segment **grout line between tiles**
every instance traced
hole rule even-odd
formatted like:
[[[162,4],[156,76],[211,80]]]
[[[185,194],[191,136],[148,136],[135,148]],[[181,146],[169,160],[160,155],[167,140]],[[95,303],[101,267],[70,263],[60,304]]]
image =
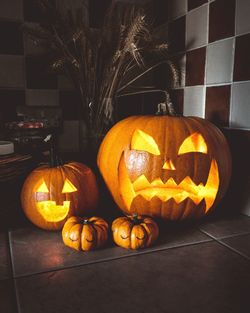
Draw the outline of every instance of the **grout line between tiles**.
[[[222,239],[230,238],[235,237],[237,237],[243,235],[249,234],[249,232],[246,232],[239,234],[232,236],[234,235],[229,235],[231,236],[217,238],[213,236],[205,231],[200,229],[201,232],[208,236],[221,245],[236,253],[237,254],[250,261],[250,257],[249,257],[243,253],[236,249],[223,242]]]
[[[236,253],[250,261],[250,257],[249,257],[243,253],[227,244],[224,242],[220,240],[217,241],[217,242],[222,245],[226,247],[232,251]]]
[[[18,275],[14,276],[15,280],[26,278],[39,275],[41,274],[45,274],[53,272],[57,272],[70,269],[77,268],[100,263],[119,260],[119,259],[123,259],[128,257],[141,256],[139,255],[149,254],[157,252],[160,252],[173,249],[182,248],[188,246],[198,245],[201,244],[211,242],[212,240],[208,238],[208,239],[201,241],[194,242],[185,244],[177,244],[170,247],[157,248],[145,251],[140,250],[140,252],[132,252],[129,254],[124,255],[115,257],[99,259],[100,260],[94,260],[84,264],[79,264],[70,266],[66,266],[62,268],[56,268],[39,272],[37,272],[26,274]]]
[[[14,300],[15,304],[14,303],[17,312],[19,313],[21,312],[20,309],[19,297],[17,291],[16,281],[14,277],[14,269],[13,258],[12,245],[10,243],[10,231],[8,231],[8,237],[7,235],[8,241],[8,248],[10,260],[10,269],[12,281],[14,285],[14,290],[15,298],[14,296],[15,302]]]

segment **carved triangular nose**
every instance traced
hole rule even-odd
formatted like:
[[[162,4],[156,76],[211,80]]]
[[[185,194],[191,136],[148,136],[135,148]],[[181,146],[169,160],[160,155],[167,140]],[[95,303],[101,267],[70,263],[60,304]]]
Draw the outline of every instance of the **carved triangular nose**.
[[[176,169],[171,159],[167,159],[164,164],[163,167],[163,169],[170,170],[176,170]]]

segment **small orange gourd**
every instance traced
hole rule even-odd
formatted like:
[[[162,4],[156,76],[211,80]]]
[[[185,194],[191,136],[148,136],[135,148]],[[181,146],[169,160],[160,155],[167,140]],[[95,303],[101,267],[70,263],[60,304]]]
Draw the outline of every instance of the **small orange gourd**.
[[[81,251],[79,250],[87,251],[96,249],[102,247],[106,242],[108,238],[108,223],[103,219],[99,217],[84,218],[73,216],[68,219],[64,225],[62,232],[62,238],[65,245],[76,250]]]
[[[124,248],[129,249],[134,249],[132,250],[148,247],[152,245],[157,239],[159,234],[159,230],[158,225],[154,222],[152,218],[134,215],[133,216],[121,217],[113,221],[112,225],[113,239],[116,244]]]

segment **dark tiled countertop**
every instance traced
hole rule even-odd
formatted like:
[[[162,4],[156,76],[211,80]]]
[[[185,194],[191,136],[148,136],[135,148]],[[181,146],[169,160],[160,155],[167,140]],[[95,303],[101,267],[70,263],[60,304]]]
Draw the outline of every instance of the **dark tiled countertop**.
[[[159,241],[152,247],[138,251],[130,251],[117,247],[110,241],[104,249],[91,252],[77,252],[63,245],[60,232],[47,232],[30,225],[28,225],[0,233],[0,313],[58,313],[75,313],[79,312],[94,313],[110,313],[114,312],[125,313],[167,313],[197,312],[208,313],[250,313],[249,293],[250,289],[250,218],[242,215],[223,217],[216,217],[194,224],[161,224]]]

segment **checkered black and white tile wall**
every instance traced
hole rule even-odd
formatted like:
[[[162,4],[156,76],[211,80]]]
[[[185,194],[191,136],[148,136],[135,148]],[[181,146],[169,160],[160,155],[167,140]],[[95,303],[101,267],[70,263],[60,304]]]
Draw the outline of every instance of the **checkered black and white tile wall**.
[[[233,156],[233,177],[231,189],[233,196],[228,198],[232,200],[231,205],[236,205],[243,213],[250,214],[250,199],[249,195],[250,183],[249,149],[250,143],[250,17],[250,0],[217,0],[213,1],[203,0],[168,0],[168,38],[172,49],[182,67],[182,79],[181,86],[175,90],[174,94],[178,95],[178,105],[182,108],[184,115],[195,115],[208,119],[220,127],[228,138]]]
[[[79,103],[77,95],[73,89],[72,85],[63,77],[58,77],[49,71],[49,64],[44,52],[41,48],[36,47],[28,38],[23,35],[21,27],[24,22],[40,22],[42,18],[38,7],[35,0],[1,0],[0,3],[0,123],[5,121],[16,120],[16,106],[41,107],[52,107],[57,108],[62,111],[63,123],[63,129],[60,134],[59,139],[61,148],[66,152],[78,152],[78,136],[79,132],[78,123],[78,112],[77,107]],[[81,0],[71,0],[73,1],[60,0],[60,5],[67,6],[73,3],[76,6],[81,4]]]
[[[217,0],[213,1],[203,0],[169,0],[169,9],[168,13],[169,25],[169,38],[172,49],[179,57],[183,59],[183,76],[182,87],[177,91],[183,94],[183,113],[186,115],[196,115],[207,118],[220,126],[250,130],[250,103],[249,99],[250,81],[250,1],[246,0]]]

